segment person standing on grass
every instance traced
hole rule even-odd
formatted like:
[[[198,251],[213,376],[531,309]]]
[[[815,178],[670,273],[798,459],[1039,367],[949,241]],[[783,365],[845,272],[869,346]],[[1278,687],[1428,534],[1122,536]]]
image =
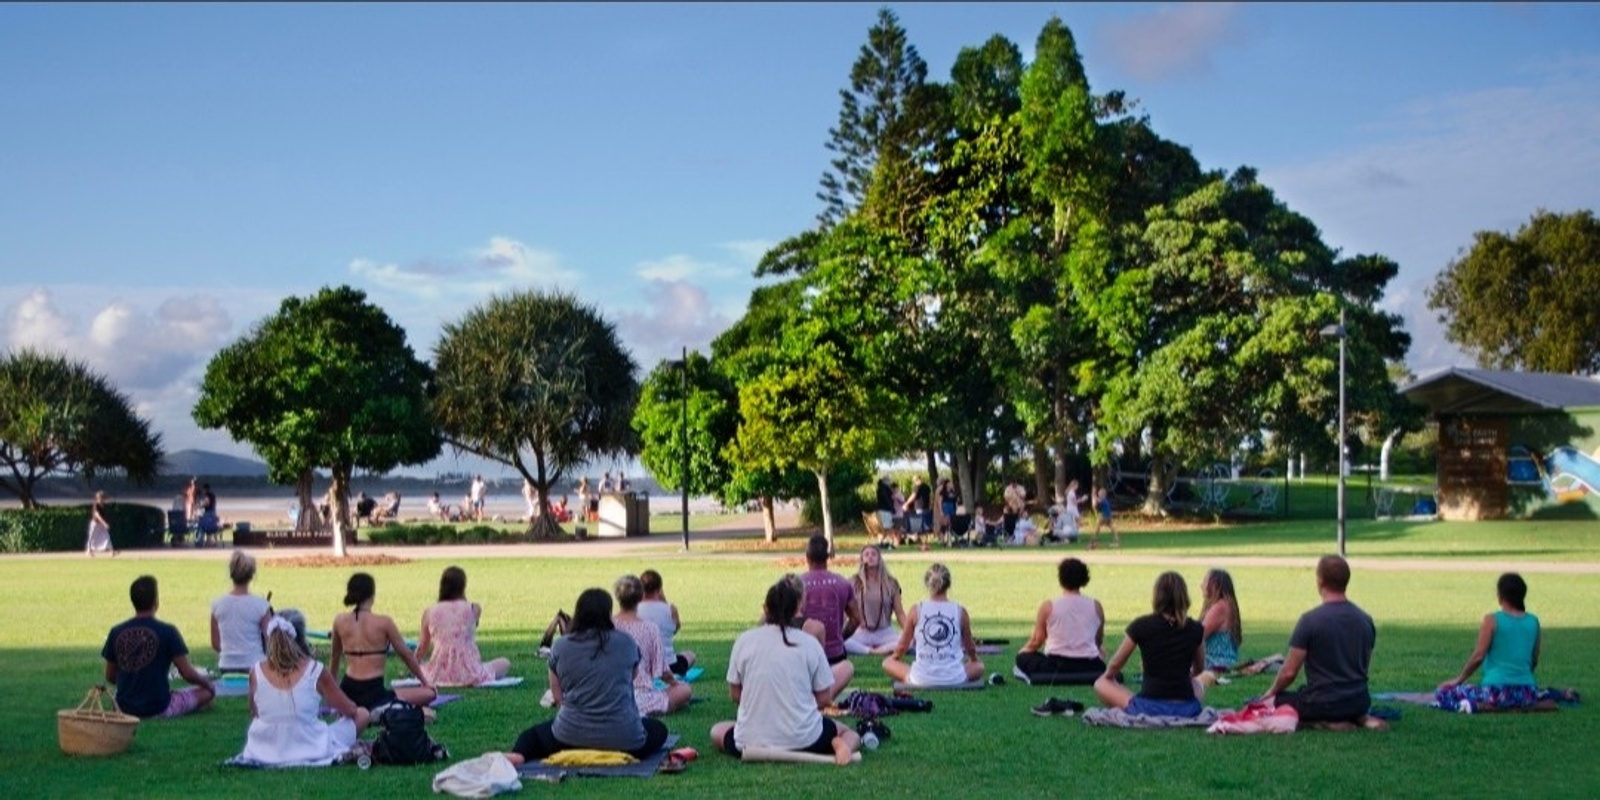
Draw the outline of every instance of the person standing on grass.
[[[1106,670],[1103,647],[1105,616],[1101,602],[1081,593],[1091,578],[1088,566],[1078,558],[1065,558],[1058,564],[1058,582],[1063,592],[1059,596],[1042,602],[1037,611],[1033,632],[1016,656],[1014,674],[1026,683],[1091,683]]]
[[[245,674],[266,656],[264,639],[267,624],[273,615],[267,599],[251,594],[249,587],[255,576],[257,567],[255,558],[242,551],[234,551],[229,562],[229,573],[233,586],[229,592],[216,598],[211,605],[210,640],[213,650],[218,653],[218,672]]]
[[[794,630],[792,623],[799,613],[802,595],[795,583],[784,578],[768,589],[763,609],[762,624],[741,634],[732,646],[726,678],[731,699],[737,707],[736,720],[715,723],[709,734],[715,748],[738,758],[746,747],[763,747],[833,756],[837,765],[847,765],[862,743],[855,731],[837,725],[821,712],[832,704],[834,674],[817,639]]]
[[[482,522],[484,518],[485,504],[487,489],[487,485],[482,475],[478,474],[474,479],[469,488],[469,511],[474,521]]]
[[[880,528],[886,540],[877,544],[892,546],[898,543],[898,537],[895,525],[894,491],[887,476],[880,476],[876,488],[876,499],[875,506]]]
[[[1376,638],[1375,625],[1371,617],[1346,597],[1351,574],[1347,561],[1338,555],[1325,555],[1319,560],[1316,570],[1316,585],[1322,604],[1302,615],[1291,633],[1287,657],[1270,688],[1261,697],[1296,709],[1301,723],[1319,722],[1342,726],[1362,725],[1371,728],[1385,728],[1383,721],[1368,716],[1371,701],[1367,679]],[[1285,691],[1305,668],[1306,684],[1298,691]]]
[[[943,564],[933,563],[923,579],[930,598],[913,606],[909,613],[906,626],[895,648],[882,664],[884,672],[896,681],[922,687],[956,686],[981,679],[984,669],[971,632],[970,617],[963,607],[947,598],[952,576]],[[908,666],[902,659],[915,644],[916,659]]]
[[[820,621],[824,629],[824,652],[834,676],[830,702],[845,688],[854,676],[854,666],[848,659],[844,643],[861,624],[860,605],[850,582],[828,570],[829,543],[823,535],[813,535],[808,541],[806,554],[808,570],[800,576],[805,586],[803,616]]]
[[[1113,537],[1112,547],[1120,547],[1120,537],[1114,525],[1112,501],[1104,488],[1096,489],[1095,498],[1095,508],[1097,515],[1097,521],[1089,547],[1093,549],[1098,544],[1098,537],[1102,528],[1108,529]]]
[[[1201,625],[1188,617],[1190,600],[1185,581],[1179,573],[1169,571],[1161,574],[1154,583],[1151,614],[1137,618],[1126,628],[1126,636],[1093,688],[1103,706],[1124,710],[1130,714],[1153,716],[1196,717],[1203,712],[1204,685],[1194,679],[1205,669]],[[1137,695],[1116,679],[1136,648],[1141,652],[1144,681]]]
[[[677,607],[665,598],[662,577],[655,569],[645,569],[639,577],[644,594],[637,610],[639,616],[654,623],[660,631],[663,647],[663,657],[669,668],[675,675],[684,676],[695,663],[697,657],[694,652],[676,649],[675,637],[681,629],[681,621]]]
[[[105,495],[103,491],[97,491],[94,496],[88,528],[88,534],[86,546],[86,553],[92,558],[99,552],[110,552],[114,557],[117,553],[111,540],[109,523],[106,516]]]
[[[105,662],[104,678],[116,686],[116,704],[123,712],[143,718],[172,718],[186,715],[209,706],[216,693],[211,682],[189,663],[187,646],[178,628],[155,618],[159,603],[157,579],[144,574],[132,582],[129,593],[135,616],[110,629],[101,654]],[[174,668],[191,687],[174,692],[170,689],[169,671]]]

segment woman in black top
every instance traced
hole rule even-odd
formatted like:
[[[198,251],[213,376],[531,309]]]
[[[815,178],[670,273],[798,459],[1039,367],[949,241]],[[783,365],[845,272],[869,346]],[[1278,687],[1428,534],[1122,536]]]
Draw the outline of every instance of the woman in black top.
[[[1188,616],[1190,602],[1185,580],[1177,572],[1165,572],[1156,579],[1153,595],[1153,613],[1134,620],[1126,630],[1126,637],[1108,664],[1105,673],[1095,683],[1096,694],[1103,705],[1137,715],[1193,717],[1201,713],[1204,688],[1194,677],[1204,670],[1203,627]],[[1143,664],[1143,682],[1138,695],[1114,679],[1131,656],[1135,646],[1140,650]]]

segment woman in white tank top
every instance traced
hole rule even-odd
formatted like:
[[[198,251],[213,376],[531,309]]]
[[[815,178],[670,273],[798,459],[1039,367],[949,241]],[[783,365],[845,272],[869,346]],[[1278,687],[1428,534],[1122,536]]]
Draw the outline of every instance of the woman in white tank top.
[[[883,663],[883,670],[896,681],[918,686],[950,686],[980,680],[985,668],[977,654],[967,611],[958,604],[948,600],[946,595],[951,583],[950,573],[944,565],[936,563],[929,567],[924,580],[930,599],[913,607],[908,616],[907,624],[895,649]],[[910,666],[901,660],[915,642],[916,659]]]

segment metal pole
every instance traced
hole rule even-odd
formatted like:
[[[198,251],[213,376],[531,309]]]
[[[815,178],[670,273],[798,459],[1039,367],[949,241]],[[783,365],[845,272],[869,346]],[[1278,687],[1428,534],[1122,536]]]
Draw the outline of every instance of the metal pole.
[[[691,459],[689,444],[688,406],[689,390],[687,347],[683,346],[682,373],[681,424],[682,466],[681,490],[682,512],[682,528],[683,548],[686,552],[690,548],[689,531],[689,494]]]
[[[1341,309],[1340,324],[1339,427],[1338,451],[1339,467],[1337,501],[1337,552],[1342,558],[1346,553],[1346,458],[1346,346],[1348,331],[1345,325],[1345,312]]]

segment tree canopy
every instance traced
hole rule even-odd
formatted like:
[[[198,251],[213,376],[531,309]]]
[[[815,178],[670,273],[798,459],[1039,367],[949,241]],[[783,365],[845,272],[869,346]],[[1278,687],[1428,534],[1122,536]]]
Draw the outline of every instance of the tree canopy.
[[[1600,221],[1590,209],[1563,214],[1540,210],[1513,234],[1491,231],[1475,232],[1473,243],[1440,273],[1428,295],[1429,308],[1438,311],[1448,339],[1475,356],[1480,364],[1489,368],[1534,370],[1574,374],[1600,373],[1600,302],[1595,302],[1594,291],[1600,284]]]
[[[310,477],[314,469],[327,468],[333,476],[328,498],[334,515],[334,552],[343,553],[343,528],[350,523],[348,487],[354,469],[386,472],[399,466],[425,463],[440,454],[441,442],[429,413],[425,387],[431,372],[407,344],[405,332],[357,288],[324,288],[310,297],[285,298],[276,313],[258,322],[244,337],[220,351],[208,364],[192,417],[203,429],[226,429],[234,439],[248,444],[267,462],[270,480],[282,484],[299,483],[301,518],[317,518],[309,496]]]
[[[19,349],[0,359],[0,469],[0,487],[30,509],[38,505],[34,492],[37,482],[47,476],[79,474],[88,479],[109,471],[120,471],[136,484],[147,484],[156,477],[163,455],[160,434],[151,432],[149,422],[135,414],[128,398],[84,363],[30,349]]]
[[[495,297],[445,326],[435,353],[434,411],[450,445],[510,465],[539,490],[541,512],[532,533],[545,537],[559,530],[549,511],[549,491],[572,470],[598,458],[639,453],[638,438],[631,426],[640,391],[635,363],[619,342],[615,327],[593,308],[566,294],[526,291]]]

